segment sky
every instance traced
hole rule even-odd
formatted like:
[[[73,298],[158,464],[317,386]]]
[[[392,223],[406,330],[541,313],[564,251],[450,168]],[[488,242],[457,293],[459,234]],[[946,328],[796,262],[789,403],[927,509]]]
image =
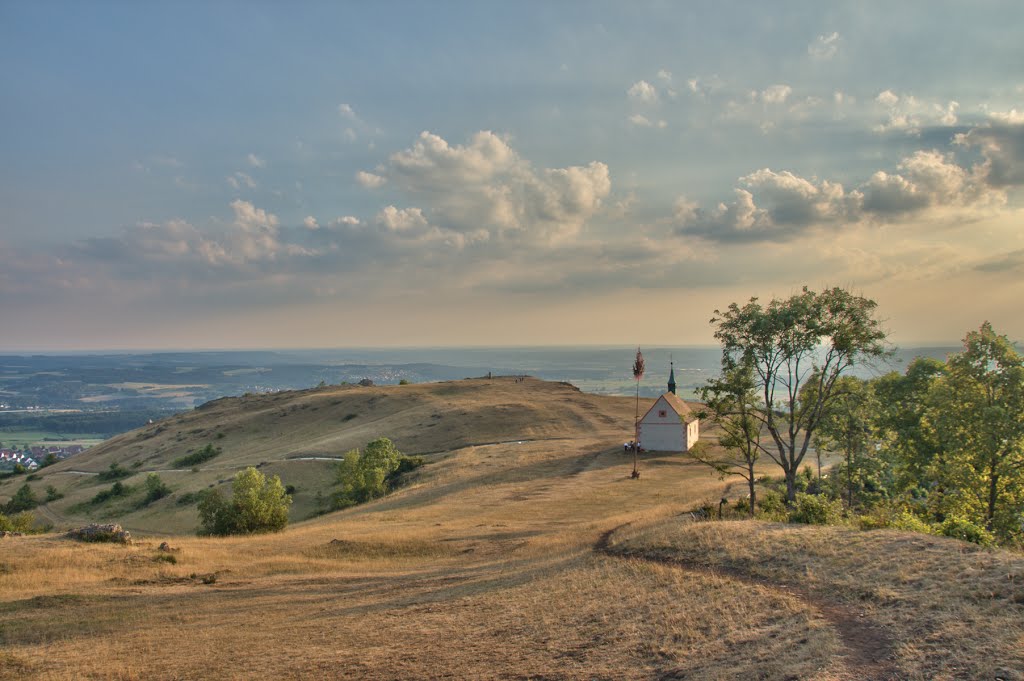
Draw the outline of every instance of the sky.
[[[731,303],[838,285],[874,300],[892,341],[899,345],[952,344],[986,320],[1014,340],[1024,339],[1024,3],[1016,2],[387,2],[0,2],[0,351],[386,346],[714,344],[711,316]]]

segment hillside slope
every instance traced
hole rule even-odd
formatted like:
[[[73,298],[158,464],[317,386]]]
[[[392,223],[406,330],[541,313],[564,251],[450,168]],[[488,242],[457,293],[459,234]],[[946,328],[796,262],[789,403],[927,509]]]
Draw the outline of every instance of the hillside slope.
[[[48,485],[56,487],[65,497],[40,508],[39,515],[60,526],[92,520],[116,520],[133,529],[154,532],[185,532],[196,526],[195,504],[178,504],[184,494],[224,484],[240,469],[254,465],[295,487],[292,520],[307,518],[317,510],[317,495],[329,496],[333,481],[333,460],[379,436],[390,437],[403,453],[428,455],[429,461],[442,461],[448,452],[479,444],[575,438],[582,435],[606,437],[611,445],[631,436],[634,404],[628,398],[587,395],[567,384],[528,379],[499,378],[385,387],[333,386],[309,390],[219,399],[194,410],[113,438],[81,455],[41,470],[31,485],[39,499]],[[133,496],[99,505],[88,504],[98,491],[111,485],[96,476],[115,463],[132,474],[122,482],[139,490]],[[135,509],[142,494],[140,484],[149,472],[157,472],[175,493],[143,509]],[[176,464],[177,460],[209,445],[222,449],[218,456],[196,466]],[[11,495],[24,480],[20,478],[0,484],[0,498]]]
[[[449,422],[453,448],[436,454],[413,482],[383,499],[292,525],[280,534],[225,538],[142,536],[132,546],[83,544],[55,535],[0,539],[0,678],[33,679],[322,679],[528,679],[758,678],[763,679],[1024,678],[1024,557],[1004,551],[982,551],[954,540],[891,532],[734,522],[692,523],[685,511],[699,503],[743,494],[743,484],[727,483],[679,455],[643,454],[640,480],[630,479],[632,462],[620,446],[632,423],[632,402],[589,397],[555,384],[465,382],[378,390],[338,389],[223,402],[124,439],[122,449],[98,452],[103,458],[130,451],[140,434],[155,446],[132,455],[162,466],[183,447],[202,445],[223,426],[228,445],[248,427],[266,429],[250,440],[284,461],[263,467],[310,465],[286,457],[312,451],[333,452],[371,437],[370,423],[385,424],[408,451],[430,452],[440,445],[430,421]],[[275,422],[308,419],[304,443],[272,450]],[[342,427],[315,425],[314,406],[343,420]],[[226,447],[223,456],[241,461],[246,450]]]

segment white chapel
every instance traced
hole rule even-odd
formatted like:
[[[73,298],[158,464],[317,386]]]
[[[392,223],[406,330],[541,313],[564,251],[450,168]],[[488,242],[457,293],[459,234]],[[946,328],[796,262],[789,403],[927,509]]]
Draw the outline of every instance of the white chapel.
[[[667,392],[660,396],[639,422],[638,442],[640,447],[649,451],[662,451],[683,452],[688,451],[699,438],[699,420],[685,402],[676,395],[676,385],[674,375],[674,366],[670,366],[670,374]]]

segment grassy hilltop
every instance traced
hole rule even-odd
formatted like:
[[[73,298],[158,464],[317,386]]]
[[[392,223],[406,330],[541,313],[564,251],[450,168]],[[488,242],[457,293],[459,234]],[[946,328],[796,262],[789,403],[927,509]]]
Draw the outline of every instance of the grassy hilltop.
[[[226,486],[235,472],[253,465],[295,487],[292,521],[308,518],[316,510],[316,493],[329,494],[333,480],[333,467],[344,452],[380,436],[390,437],[405,454],[425,454],[430,462],[443,462],[455,451],[471,445],[490,445],[510,441],[540,441],[574,438],[584,433],[607,439],[607,445],[632,437],[633,402],[629,399],[586,395],[567,384],[505,378],[383,387],[331,386],[317,389],[219,399],[193,410],[111,439],[81,455],[40,470],[31,485],[37,497],[44,498],[46,486],[55,486],[65,497],[37,510],[39,515],[60,527],[93,520],[116,520],[132,530],[159,533],[184,533],[196,529],[195,504],[180,505],[181,496],[215,485]],[[171,496],[139,510],[134,496],[97,506],[87,502],[112,482],[101,479],[113,463],[130,474],[120,481],[139,490],[147,473],[155,472],[174,490]],[[195,465],[180,461],[208,446],[221,450],[216,457]],[[0,483],[0,498],[11,495],[26,480],[22,476]]]
[[[54,519],[78,519],[73,510],[103,485],[74,470],[98,473],[117,461],[137,475],[171,469],[173,461],[212,442],[224,451],[194,471],[161,472],[175,493],[124,518],[140,539],[132,546],[79,544],[54,535],[0,539],[0,678],[246,678],[703,679],[1024,678],[1024,557],[946,539],[893,532],[792,526],[755,522],[692,523],[682,512],[705,500],[744,493],[677,455],[644,455],[640,481],[630,480],[631,460],[621,448],[632,432],[633,400],[586,395],[564,384],[498,379],[380,388],[336,388],[224,400],[113,440],[83,457],[46,469],[33,485],[62,484],[67,498],[49,505]],[[293,519],[309,512],[316,491],[330,489],[330,463],[303,457],[332,457],[384,434],[408,454],[424,454],[429,462],[410,483],[382,500],[294,524],[281,534],[225,538],[149,535],[167,527],[186,533],[195,527],[195,508],[180,508],[174,497],[227,479],[240,467],[257,464],[297,487]],[[174,552],[157,550],[165,539]]]

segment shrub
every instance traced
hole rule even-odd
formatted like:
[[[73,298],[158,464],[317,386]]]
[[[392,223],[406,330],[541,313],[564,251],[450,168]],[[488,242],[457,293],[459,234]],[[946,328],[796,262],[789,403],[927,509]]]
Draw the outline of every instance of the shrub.
[[[180,495],[176,500],[176,504],[183,506],[197,503],[201,498],[201,493],[197,492],[187,492]]]
[[[0,512],[0,531],[12,532],[29,533],[33,532],[33,527],[35,520],[34,514],[28,511],[24,511],[8,515]]]
[[[117,462],[112,462],[107,471],[103,471],[98,474],[97,479],[101,481],[112,481],[127,477],[130,475],[130,471],[120,466]]]
[[[28,511],[34,508],[39,504],[29,484],[25,483],[17,490],[11,499],[4,507],[4,512],[8,515],[24,511]]]
[[[994,546],[996,542],[994,535],[984,528],[973,523],[964,517],[956,515],[948,515],[941,525],[939,531],[942,535],[985,546]]]
[[[176,459],[172,462],[175,467],[193,467],[210,460],[222,453],[222,449],[211,444],[207,444],[205,447],[191,454]]]
[[[402,455],[399,460],[398,466],[389,477],[389,482],[394,480],[404,474],[412,471],[426,464],[425,458],[421,456],[408,456]]]
[[[141,505],[146,506],[170,494],[172,489],[155,473],[149,473],[145,479],[144,486],[146,493]]]
[[[236,474],[232,484],[233,497],[229,502],[217,489],[204,491],[199,502],[200,533],[218,535],[262,533],[283,530],[288,521],[288,509],[293,500],[287,495],[278,475],[269,479],[252,466]]]
[[[367,444],[363,451],[354,449],[347,452],[338,467],[337,482],[342,489],[334,495],[333,506],[337,509],[368,501],[383,496],[389,490],[389,483],[402,463],[403,456],[388,438],[378,438]],[[407,466],[415,467],[414,462],[410,462]]]
[[[841,520],[843,511],[841,502],[837,500],[833,501],[825,497],[801,493],[797,493],[793,506],[789,513],[789,522],[819,525],[835,524]]]
[[[407,379],[403,378],[404,379],[400,379],[399,384],[400,385],[409,385],[410,383]]]
[[[46,494],[45,502],[49,502],[58,500],[64,497],[64,494],[58,491],[56,487],[52,485],[49,485],[45,488]]]
[[[759,507],[761,515],[767,519],[781,521],[787,519],[787,509],[784,496],[778,491],[769,489],[765,489],[757,498],[757,506]]]
[[[867,530],[888,528],[934,535],[936,528],[905,508],[878,505],[873,508],[870,513],[858,517],[858,525],[860,529]]]
[[[111,499],[127,496],[133,491],[133,488],[117,480],[109,489],[102,490],[95,495],[91,501],[92,504],[97,505],[104,503]]]

